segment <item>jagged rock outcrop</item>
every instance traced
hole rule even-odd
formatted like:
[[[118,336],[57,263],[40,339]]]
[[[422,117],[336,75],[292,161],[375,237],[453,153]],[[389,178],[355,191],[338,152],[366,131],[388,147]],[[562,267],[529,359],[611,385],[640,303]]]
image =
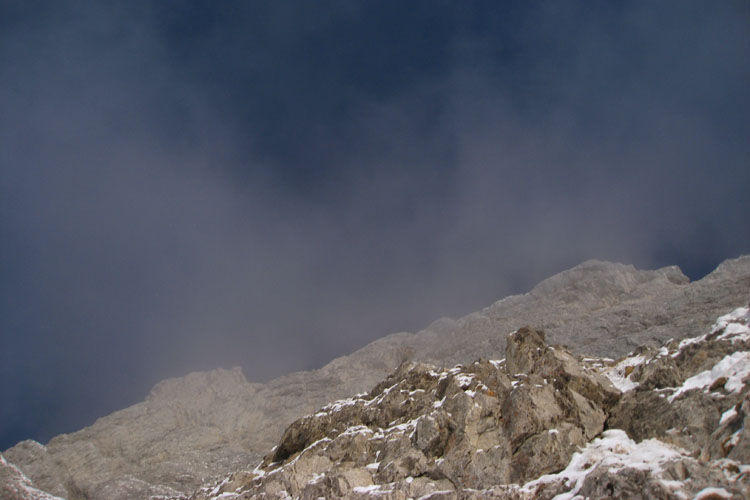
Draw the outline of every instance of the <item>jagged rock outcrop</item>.
[[[506,362],[478,361],[466,367],[458,366],[450,371],[438,371],[431,365],[406,363],[366,395],[336,403],[296,422],[287,429],[274,453],[266,459],[265,466],[286,461],[319,440],[321,452],[331,463],[346,462],[348,456],[358,466],[380,462],[377,474],[389,482],[416,475],[447,479],[452,484],[474,487],[490,482],[496,484],[515,482],[556,470],[566,463],[575,446],[580,446],[602,431],[608,408],[616,401],[619,394],[607,379],[594,373],[584,373],[569,353],[537,342],[544,334],[530,329],[523,329],[509,336],[519,345],[542,351],[535,356],[539,362],[532,371],[516,372],[509,367],[528,361],[528,352],[510,352]],[[343,450],[347,457],[330,456],[331,450]],[[472,457],[480,449],[485,458]]]
[[[750,406],[750,395],[744,389],[745,381],[750,380],[750,335],[746,327],[750,320],[750,313],[747,308],[740,308],[720,319],[711,333],[698,338],[670,342],[658,350],[642,350],[618,363],[623,386],[627,390],[613,410],[608,425],[613,428],[623,429],[633,438],[639,440],[654,438],[677,445],[703,460],[714,460],[728,457],[746,464],[750,463],[749,442],[738,430],[744,428],[744,418]]]
[[[36,487],[69,499],[84,498],[118,499],[147,498],[152,495],[174,494],[192,488],[217,474],[242,467],[259,456],[249,452],[238,437],[248,430],[243,419],[232,419],[244,413],[258,387],[247,382],[239,369],[192,374],[181,379],[170,379],[156,385],[146,401],[98,420],[96,424],[72,435],[63,434],[52,439],[46,447],[32,441],[25,441],[6,451],[4,456],[32,478]]]
[[[33,487],[30,479],[23,474],[17,467],[7,461],[1,453],[0,455],[0,499],[46,500],[63,500],[58,497],[51,495],[47,492],[41,491]]]
[[[369,390],[407,359],[442,366],[467,365],[477,358],[500,358],[504,356],[506,334],[527,325],[546,332],[546,341],[568,345],[573,352],[617,357],[641,345],[655,347],[670,338],[696,337],[707,330],[717,316],[746,302],[750,291],[750,256],[727,261],[701,280],[692,283],[675,267],[643,272],[627,265],[590,261],[546,280],[526,294],[509,297],[458,320],[441,319],[418,333],[398,333],[387,336],[350,355],[338,358],[319,370],[292,374],[261,385],[247,382],[239,370],[216,370],[158,383],[146,401],[98,420],[95,424],[80,431],[56,437],[45,446],[26,441],[2,453],[30,478],[35,487],[72,500],[83,497],[90,499],[137,498],[191,491],[208,480],[255,463],[276,443],[290,422],[330,402]],[[658,373],[645,376],[653,384],[677,384],[672,368],[660,365]]]
[[[658,349],[643,349],[619,361],[576,357],[563,347],[546,345],[544,332],[525,327],[507,336],[507,357],[500,361],[481,360],[445,371],[424,363],[406,362],[368,393],[336,402],[298,420],[286,429],[279,443],[255,470],[231,475],[218,484],[197,491],[188,500],[300,498],[304,500],[322,498],[459,499],[470,498],[537,499],[568,498],[641,498],[645,499],[716,498],[750,498],[750,352],[750,308],[744,307],[720,318],[709,334],[679,342],[672,341]],[[665,366],[673,377],[657,377]],[[676,381],[675,385],[663,385],[664,380]],[[652,426],[645,420],[663,420]]]

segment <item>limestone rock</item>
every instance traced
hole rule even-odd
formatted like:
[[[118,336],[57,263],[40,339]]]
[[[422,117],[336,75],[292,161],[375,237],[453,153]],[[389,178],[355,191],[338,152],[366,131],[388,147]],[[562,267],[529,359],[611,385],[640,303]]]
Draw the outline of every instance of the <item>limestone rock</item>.
[[[293,423],[285,432],[275,450],[267,456],[253,478],[238,488],[231,484],[239,498],[268,498],[282,490],[293,497],[314,498],[322,493],[329,498],[354,498],[369,492],[400,498],[417,498],[440,491],[479,490],[510,483],[518,483],[563,469],[577,449],[603,430],[607,409],[619,394],[605,377],[581,369],[570,353],[561,347],[552,348],[544,344],[544,333],[526,328],[509,335],[508,359],[503,362],[480,360],[466,367],[459,365],[447,371],[426,364],[407,362],[368,393],[334,403]],[[579,387],[595,400],[574,391]],[[528,367],[528,373],[517,372],[521,365]],[[537,364],[522,364],[531,356]],[[191,499],[207,498],[200,491]],[[231,493],[219,487],[215,493]]]
[[[720,317],[709,334],[666,344],[657,349],[643,348],[616,362],[607,359],[577,358],[563,347],[546,345],[544,332],[525,327],[508,335],[506,360],[483,360],[446,370],[416,362],[406,362],[369,392],[330,404],[294,422],[259,467],[239,480],[227,481],[195,492],[189,500],[292,498],[480,498],[551,499],[562,495],[566,498],[750,498],[750,466],[747,462],[750,404],[750,306]],[[697,371],[705,365],[695,360],[713,360],[707,371]],[[664,368],[673,376],[652,379]]]
[[[23,463],[28,465],[24,468],[26,475],[34,478],[34,485],[38,488],[52,495],[61,496],[67,496],[67,490],[64,483],[66,478],[58,473],[61,471],[55,465],[49,455],[45,446],[33,440],[27,440],[21,442],[6,452],[6,459],[14,464],[19,463]]]
[[[88,428],[52,439],[45,447],[22,443],[2,453],[31,479],[34,487],[72,499],[84,495],[93,500],[111,498],[119,484],[135,499],[134,485],[142,485],[142,493],[171,490],[186,493],[209,480],[254,465],[280,438],[291,422],[334,400],[369,390],[407,359],[443,366],[468,365],[478,358],[499,359],[505,355],[506,334],[527,325],[546,332],[546,342],[569,345],[572,353],[618,358],[642,344],[654,348],[666,340],[700,336],[708,330],[716,317],[747,302],[750,295],[750,256],[723,262],[714,272],[692,284],[675,266],[647,272],[627,265],[590,261],[545,280],[527,294],[508,297],[482,310],[459,319],[441,319],[420,332],[391,334],[314,371],[295,373],[264,384],[248,383],[237,369],[192,374],[156,385],[146,401],[101,419]],[[646,387],[674,387],[692,371],[708,369],[723,356],[719,351],[689,356],[689,345],[679,371],[666,362],[640,368],[631,382]],[[592,399],[605,415],[613,392],[601,384],[585,385],[587,379],[574,374],[563,384],[570,389],[566,396],[575,406],[577,398]],[[461,432],[455,420],[436,421],[441,432],[430,435],[431,422],[421,424],[424,437],[418,450],[431,460],[449,444],[448,437]],[[490,390],[501,395],[516,380],[487,363],[473,367]],[[593,410],[580,410],[577,415],[588,420],[587,428],[595,428],[602,415]],[[564,359],[545,358],[549,371],[576,358],[572,355]],[[455,401],[457,415],[472,414],[470,403]],[[533,392],[534,405],[544,405],[546,394]],[[541,372],[529,375],[537,382],[545,378]],[[526,448],[539,449],[532,439]],[[587,391],[594,388],[602,391],[598,396]],[[403,410],[391,409],[394,415]],[[499,413],[502,406],[491,409]]]
[[[84,497],[90,500],[121,498],[147,498],[152,494],[171,494],[196,488],[209,479],[230,470],[243,468],[261,456],[243,445],[243,436],[249,423],[244,414],[248,400],[256,390],[255,386],[247,383],[239,370],[217,370],[209,373],[192,374],[185,378],[165,381],[156,386],[146,401],[98,420],[95,425],[73,434],[64,434],[53,438],[46,447],[33,442],[24,442],[4,452],[7,458],[33,480],[34,485],[57,495],[69,498]]]
[[[747,462],[746,443],[743,419],[748,407],[746,401],[750,387],[745,382],[750,381],[750,365],[745,373],[743,366],[750,362],[750,357],[742,358],[742,353],[750,353],[750,308],[741,308],[719,319],[710,333],[697,338],[669,343],[659,350],[640,350],[619,363],[633,367],[628,377],[636,383],[634,389],[626,392],[611,412],[607,427],[623,429],[634,439],[658,438],[675,444],[706,460],[726,458],[732,448],[739,446],[734,456]],[[735,358],[738,371],[734,372],[726,362]],[[729,388],[729,377],[734,377],[734,385]],[[723,364],[728,365],[726,370],[719,369]],[[701,382],[701,377],[705,378],[706,383]]]
[[[0,499],[5,500],[63,500],[58,497],[52,495],[33,487],[30,479],[23,474],[16,466],[8,462],[2,454],[0,454]]]

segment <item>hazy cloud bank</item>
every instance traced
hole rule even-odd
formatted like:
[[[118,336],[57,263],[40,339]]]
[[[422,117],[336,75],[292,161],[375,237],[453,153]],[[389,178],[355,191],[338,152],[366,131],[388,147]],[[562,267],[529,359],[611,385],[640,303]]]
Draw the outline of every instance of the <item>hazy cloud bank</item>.
[[[697,278],[724,259],[749,251],[748,204],[750,15],[746,3],[671,3],[498,5],[494,2],[458,6],[431,2],[404,7],[396,3],[260,6],[251,3],[217,6],[134,2],[121,7],[45,4],[5,6],[0,27],[0,284],[1,448],[27,436],[41,439],[85,425],[100,415],[139,400],[157,380],[194,370],[241,364],[249,379],[262,380],[294,370],[315,368],[386,333],[421,328],[440,315],[461,315],[509,294],[526,291],[542,278],[592,257],[650,267],[677,264]]]

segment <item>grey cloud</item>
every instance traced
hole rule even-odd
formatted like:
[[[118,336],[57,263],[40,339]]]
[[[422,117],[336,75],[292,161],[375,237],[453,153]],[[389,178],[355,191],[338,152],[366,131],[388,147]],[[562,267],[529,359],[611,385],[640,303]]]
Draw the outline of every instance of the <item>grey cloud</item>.
[[[4,28],[0,52],[1,147],[0,220],[2,263],[2,386],[1,434],[11,436],[34,432],[41,439],[138,400],[159,379],[218,366],[242,365],[249,379],[258,380],[320,365],[391,331],[419,329],[438,316],[467,313],[585,259],[597,257],[651,267],[677,263],[695,274],[750,248],[746,219],[748,74],[747,8],[739,2],[717,7],[635,4],[618,7],[572,5],[567,10],[555,2],[514,13],[520,21],[492,30],[503,18],[435,7],[436,23],[457,24],[425,59],[442,61],[390,79],[359,82],[348,62],[369,54],[295,53],[303,36],[331,32],[372,14],[362,6],[334,15],[302,15],[285,7],[269,12],[207,12],[200,27],[188,11],[177,10],[166,28],[157,7],[136,3],[114,12],[102,7],[56,8]],[[263,20],[273,21],[266,38],[244,39]],[[331,74],[330,80],[313,74],[315,63]],[[219,77],[236,74],[236,82],[209,78],[213,69]],[[393,65],[412,64],[411,51]]]

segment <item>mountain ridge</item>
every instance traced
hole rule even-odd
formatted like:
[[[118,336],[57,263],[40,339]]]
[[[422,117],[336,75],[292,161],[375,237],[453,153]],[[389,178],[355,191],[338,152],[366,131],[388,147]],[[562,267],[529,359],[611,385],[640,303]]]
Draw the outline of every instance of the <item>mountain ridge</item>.
[[[592,498],[620,498],[677,500],[691,497],[702,500],[750,497],[750,307],[745,306],[720,317],[706,335],[639,350],[619,361],[574,356],[562,346],[548,345],[543,332],[526,327],[507,335],[506,359],[480,360],[448,369],[407,361],[369,392],[333,402],[289,425],[279,442],[254,470],[240,471],[194,492],[171,500],[261,500],[273,498],[333,498],[363,500],[367,498],[441,500],[493,498],[509,500]]]
[[[210,479],[258,460],[277,442],[285,428],[295,419],[332,401],[369,390],[405,361],[412,360],[447,366],[505,355],[505,334],[526,325],[546,331],[550,343],[567,344],[575,351],[595,355],[622,356],[639,345],[657,345],[671,338],[695,337],[705,331],[720,314],[747,302],[750,285],[750,255],[722,262],[710,275],[691,283],[675,265],[648,272],[626,265],[591,260],[544,280],[527,293],[510,296],[456,320],[442,319],[415,333],[403,332],[387,335],[346,356],[339,357],[317,370],[289,374],[262,384],[248,382],[239,369],[199,372],[157,383],[145,401],[102,418],[80,431],[55,437],[45,447],[22,442],[2,454],[26,474],[39,489],[74,500],[77,491],[92,499],[140,498],[190,491]]]

